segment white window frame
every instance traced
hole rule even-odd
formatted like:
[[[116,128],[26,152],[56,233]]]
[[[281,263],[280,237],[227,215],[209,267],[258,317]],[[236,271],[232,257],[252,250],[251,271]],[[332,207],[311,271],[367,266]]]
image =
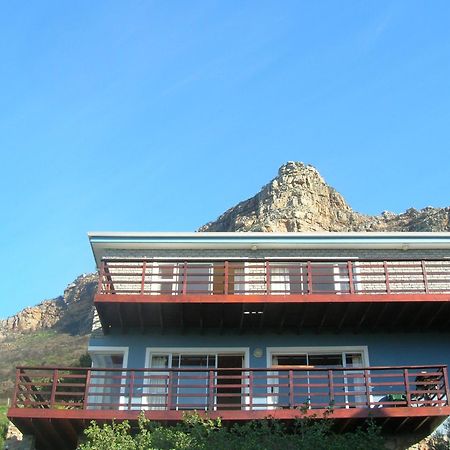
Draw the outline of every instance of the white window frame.
[[[217,355],[238,354],[244,354],[243,369],[248,368],[250,359],[250,351],[249,347],[196,347],[198,348],[190,347],[146,347],[145,364],[145,368],[151,368],[152,356],[161,356],[165,355],[169,356],[169,368],[172,368],[172,358],[173,354],[188,355],[208,355],[215,354],[217,363]],[[248,388],[244,388],[242,392],[247,402],[248,394]],[[160,370],[164,372],[164,369]]]
[[[268,370],[273,366],[272,361],[274,355],[292,355],[299,354],[297,355],[322,354],[334,353],[343,355],[345,353],[361,353],[362,357],[362,368],[355,368],[361,370],[366,367],[370,367],[368,350],[368,346],[315,346],[313,347],[267,347],[266,352],[266,362]],[[267,387],[268,394],[276,394],[276,392],[271,392],[271,388]],[[346,372],[344,370],[343,374],[345,379]],[[270,397],[268,397],[268,404],[270,404]],[[274,374],[274,379],[277,377]],[[345,366],[342,367],[345,369]]]
[[[129,347],[119,346],[88,346],[88,352],[92,360],[92,354],[114,354],[123,353],[123,361],[122,368],[128,368],[128,363]],[[92,361],[91,367],[93,367],[93,363]]]
[[[244,353],[244,368],[249,368],[250,352],[249,347],[174,347],[146,347],[145,363],[145,368],[150,368],[151,358],[153,355],[157,356],[167,354],[175,354],[190,355],[225,354]]]
[[[129,347],[117,346],[88,346],[88,352],[91,357],[92,362],[91,364],[91,368],[94,368],[93,364],[94,364],[92,357],[95,354],[111,355],[112,354],[123,354],[122,368],[125,369],[128,367],[128,363]],[[120,404],[125,403],[125,397],[124,398],[125,391],[125,387],[121,387],[120,392]],[[95,397],[95,393],[89,395],[89,397]],[[119,406],[119,409],[127,409],[123,406]],[[122,376],[126,376],[126,372],[122,372]]]

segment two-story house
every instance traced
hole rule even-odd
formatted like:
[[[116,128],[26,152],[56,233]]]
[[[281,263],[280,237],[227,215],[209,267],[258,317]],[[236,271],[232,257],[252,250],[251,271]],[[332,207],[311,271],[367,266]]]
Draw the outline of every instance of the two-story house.
[[[271,417],[290,420],[303,415],[322,417],[327,410],[338,432],[350,431],[370,417],[377,421],[386,435],[401,434],[418,439],[428,434],[450,414],[447,366],[450,360],[450,233],[89,233],[88,235],[100,275],[95,305],[99,327],[93,332],[89,345],[92,369],[18,367],[15,394],[8,416],[24,432],[35,436],[37,449],[74,449],[81,431],[94,419],[101,422],[126,419],[135,422],[142,409],[148,418],[170,423],[181,419],[184,411],[195,410],[231,423]]]

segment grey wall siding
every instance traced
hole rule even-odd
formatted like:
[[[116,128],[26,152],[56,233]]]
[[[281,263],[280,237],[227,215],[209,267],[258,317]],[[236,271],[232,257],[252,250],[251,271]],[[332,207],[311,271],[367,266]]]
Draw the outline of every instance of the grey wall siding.
[[[190,333],[182,334],[165,332],[165,334],[142,334],[110,335],[102,337],[92,338],[90,342],[90,346],[124,346],[129,347],[129,356],[128,367],[133,368],[144,367],[146,347],[167,347],[196,348],[200,349],[208,347],[250,347],[250,367],[266,367],[266,347],[297,347],[332,346],[368,346],[369,361],[371,366],[390,365],[450,364],[450,333],[442,334],[355,334],[250,334],[201,334]],[[265,352],[262,358],[254,358],[253,351],[257,348],[261,348]]]
[[[259,250],[253,251],[249,249],[219,250],[202,249],[194,250],[169,249],[147,250],[131,250],[105,249],[105,257],[134,258],[206,258],[263,258],[268,257],[287,258],[291,257],[312,258],[321,258],[332,257],[337,258],[385,259],[414,259],[441,258],[450,257],[450,250],[441,249],[431,250],[377,250],[369,249],[365,250],[359,249],[351,250],[353,249],[317,249],[303,250],[295,249],[291,250],[287,249]]]

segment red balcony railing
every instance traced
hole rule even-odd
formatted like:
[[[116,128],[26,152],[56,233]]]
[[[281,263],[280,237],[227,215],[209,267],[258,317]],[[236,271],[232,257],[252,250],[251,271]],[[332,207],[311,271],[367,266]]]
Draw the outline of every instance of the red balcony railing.
[[[289,295],[322,294],[450,294],[450,260],[404,261],[273,261],[195,261],[111,259],[101,262],[98,294],[142,295]]]
[[[178,411],[190,410],[207,411],[269,411],[284,409],[330,409],[366,408],[369,413],[372,408],[401,407],[441,407],[449,405],[449,393],[447,367],[443,365],[430,366],[415,366],[348,368],[296,366],[278,366],[267,369],[236,368],[232,369],[202,368],[178,369],[104,369],[21,367],[17,369],[16,385],[12,408],[34,408],[45,409]]]

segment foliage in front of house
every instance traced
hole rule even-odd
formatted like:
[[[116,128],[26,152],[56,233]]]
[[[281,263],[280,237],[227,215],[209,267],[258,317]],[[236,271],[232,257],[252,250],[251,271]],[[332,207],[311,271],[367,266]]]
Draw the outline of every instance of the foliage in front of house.
[[[428,450],[450,450],[450,423],[448,420],[442,428],[437,431],[431,436],[424,441],[428,446]]]
[[[9,421],[6,416],[7,407],[5,406],[0,406],[0,448],[3,448],[4,440],[5,437],[8,429]]]
[[[360,428],[351,433],[335,434],[332,430],[332,420],[299,419],[289,427],[280,421],[271,419],[256,421],[230,427],[223,426],[220,420],[205,419],[195,413],[186,414],[182,423],[168,427],[145,419],[143,415],[139,418],[139,429],[134,432],[128,422],[100,426],[93,422],[85,432],[85,442],[78,447],[79,450],[277,450],[281,449],[286,450],[380,450],[385,448],[383,439],[380,434],[380,430],[373,422],[368,422],[364,429]]]

